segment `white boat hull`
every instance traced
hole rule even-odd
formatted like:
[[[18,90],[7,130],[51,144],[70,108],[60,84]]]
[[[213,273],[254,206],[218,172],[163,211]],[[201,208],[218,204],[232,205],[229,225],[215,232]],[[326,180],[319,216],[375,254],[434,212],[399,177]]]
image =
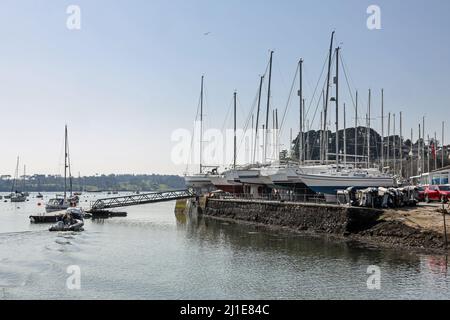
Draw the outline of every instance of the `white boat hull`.
[[[353,187],[357,189],[363,189],[371,187],[394,187],[394,179],[390,177],[351,176],[333,175],[317,175],[299,174],[301,180],[311,189],[317,193],[328,194],[336,195],[337,190],[346,189],[350,187]]]

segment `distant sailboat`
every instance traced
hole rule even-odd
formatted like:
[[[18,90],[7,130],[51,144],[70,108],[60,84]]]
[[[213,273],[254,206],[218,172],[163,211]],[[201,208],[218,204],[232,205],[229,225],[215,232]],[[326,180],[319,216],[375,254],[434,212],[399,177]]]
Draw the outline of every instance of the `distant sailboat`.
[[[74,207],[78,204],[79,200],[78,196],[73,196],[72,191],[72,187],[70,167],[70,162],[68,144],[68,139],[67,124],[65,127],[65,150],[64,179],[64,193],[63,197],[58,196],[58,195],[54,198],[49,200],[46,206],[46,210],[48,213],[51,212],[66,210],[70,207]],[[67,192],[67,175],[69,172],[70,186],[70,197],[68,197]]]
[[[27,200],[27,196],[22,192],[21,192],[16,189],[17,185],[18,178],[19,174],[19,157],[17,157],[17,161],[15,173],[15,177],[14,178],[10,196],[10,201],[13,203],[25,202]]]

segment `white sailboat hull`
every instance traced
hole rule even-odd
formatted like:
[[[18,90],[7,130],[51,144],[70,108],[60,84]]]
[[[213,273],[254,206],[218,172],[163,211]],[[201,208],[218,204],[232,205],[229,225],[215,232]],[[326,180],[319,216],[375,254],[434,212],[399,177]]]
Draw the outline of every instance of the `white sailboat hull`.
[[[336,174],[337,175],[316,175],[300,174],[299,176],[304,183],[311,189],[317,193],[336,195],[337,190],[346,189],[350,187],[361,189],[372,187],[390,187],[394,186],[394,180],[392,177],[360,176],[348,176]]]

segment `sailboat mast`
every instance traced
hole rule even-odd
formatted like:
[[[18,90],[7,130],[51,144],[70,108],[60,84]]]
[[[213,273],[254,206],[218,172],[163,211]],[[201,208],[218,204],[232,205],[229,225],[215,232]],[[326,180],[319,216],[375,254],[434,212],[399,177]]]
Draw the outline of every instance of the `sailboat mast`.
[[[255,163],[256,159],[256,151],[258,147],[258,134],[259,126],[260,112],[261,102],[262,88],[263,84],[264,76],[261,76],[260,79],[260,83],[258,97],[258,102],[257,113],[255,131],[255,138],[253,154],[253,163]]]
[[[269,121],[270,105],[271,89],[272,71],[273,59],[273,55],[274,51],[271,51],[270,55],[269,70],[268,90],[267,101],[266,115],[265,134],[264,155],[264,163],[266,162],[267,158],[267,153],[268,135]]]
[[[389,111],[388,116],[388,122],[387,145],[387,165],[389,168],[390,170],[390,137],[391,119],[391,114]]]
[[[310,149],[309,151],[310,146],[309,141],[309,121],[306,121],[305,104],[306,106],[305,100],[303,97],[302,102],[302,109],[303,116],[302,114],[303,122],[303,149],[303,162],[305,162],[308,160],[310,160],[309,155]]]
[[[326,91],[325,101],[324,112],[324,129],[323,127],[324,134],[327,130],[327,114],[329,94],[330,78],[332,59],[333,42],[334,38],[335,31],[332,32],[332,33],[329,51],[328,68],[327,76]],[[326,145],[328,145],[328,141],[324,139],[323,140],[323,145],[322,149],[324,153],[323,158],[326,162],[328,160],[327,157]]]
[[[397,141],[396,130],[396,115],[394,112],[393,117],[393,159],[394,163],[393,164],[394,170],[394,174],[398,173],[397,172],[397,144],[396,139]]]
[[[414,147],[413,140],[413,128],[411,128],[411,142],[410,155],[411,169],[411,173],[410,177],[414,176],[414,160],[413,145]]]
[[[384,99],[384,89],[382,89],[381,92],[381,127],[382,131],[381,142],[381,168],[384,169],[385,165],[385,160],[384,141]]]
[[[319,159],[320,159],[320,163],[323,163],[324,161],[323,154],[324,156],[324,151],[323,151],[325,136],[325,131],[322,129],[326,126],[324,124],[324,120],[325,100],[325,93],[323,89],[322,90],[322,103],[321,120],[319,129],[320,135],[320,145],[319,150],[320,154]]]
[[[19,165],[19,161],[20,159],[18,155],[16,163],[16,167],[14,177],[13,183],[11,189],[11,193],[12,193],[17,190],[14,190],[16,186],[18,175]]]
[[[302,69],[303,65],[303,59],[300,59],[299,64],[299,89],[298,93],[299,99],[299,117],[300,115],[299,122],[299,141],[298,145],[299,163],[301,164],[303,163],[304,147],[303,142],[304,144],[303,133],[304,129],[303,126],[304,122],[303,117],[303,77],[302,79],[303,73]]]
[[[67,195],[67,170],[68,166],[67,161],[68,154],[67,147],[67,140],[68,136],[67,129],[67,124],[65,127],[65,145],[64,149],[65,149],[64,153],[65,155],[64,172],[64,199],[66,199]]]
[[[437,138],[437,134],[435,130],[434,137],[434,151],[435,149],[434,154],[434,170],[437,170],[437,151],[438,147]]]
[[[421,139],[421,125],[419,122],[419,132],[418,149],[418,175],[420,171],[420,175],[421,174],[423,173],[422,162]]]
[[[400,167],[400,177],[403,178],[403,114],[404,113],[400,112],[400,131],[399,135],[400,141],[400,149],[399,153]]]
[[[370,166],[370,159],[371,155],[370,152],[371,147],[370,143],[371,137],[371,89],[369,89],[368,109],[368,113],[367,124],[368,124],[367,137],[368,148],[367,155],[368,155],[367,160],[367,168],[371,167]]]
[[[344,165],[347,165],[347,145],[346,128],[346,105],[345,102],[343,106],[344,116],[343,122],[344,124],[344,132],[343,136],[344,148]]]
[[[430,164],[430,137],[427,133],[427,138],[428,142],[427,147],[427,168],[428,170],[426,171],[430,172],[431,171]]]
[[[358,122],[358,91],[356,91],[356,96],[355,115],[355,133],[354,131],[355,137],[355,143],[354,147],[355,151],[354,150],[355,161],[355,165],[358,161]]]
[[[234,153],[233,164],[233,168],[236,169],[236,162],[237,144],[237,134],[236,136],[237,128],[236,116],[237,104],[237,92],[234,92]]]
[[[253,146],[254,140],[254,114],[252,114],[251,119],[251,137],[250,148],[249,153],[251,157],[253,154],[254,144]],[[251,162],[253,163],[253,158],[251,158]]]
[[[422,167],[424,173],[425,171],[425,116],[423,116],[422,123]]]
[[[199,173],[202,174],[203,170],[202,160],[203,156],[203,111],[204,83],[204,76],[202,76],[201,79],[201,88],[200,107],[200,156],[199,163],[200,161],[199,168]]]
[[[445,164],[444,163],[444,145],[445,147],[444,140],[445,127],[445,123],[443,120],[442,125],[442,143],[441,141],[442,149],[442,168],[443,168]]]
[[[335,101],[336,107],[336,123],[335,121],[336,129],[336,164],[339,164],[339,52],[340,48],[338,46],[336,49],[336,79],[335,77],[336,93]]]

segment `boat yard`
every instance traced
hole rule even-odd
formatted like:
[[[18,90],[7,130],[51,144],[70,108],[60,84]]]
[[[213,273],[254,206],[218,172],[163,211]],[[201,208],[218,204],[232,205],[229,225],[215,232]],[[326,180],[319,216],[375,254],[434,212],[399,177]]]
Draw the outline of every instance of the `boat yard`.
[[[269,62],[265,74],[261,76],[257,98],[247,121],[246,128],[251,123],[251,158],[248,165],[239,165],[237,160],[240,148],[237,141],[237,92],[233,93],[233,164],[219,174],[219,166],[205,166],[203,122],[205,76],[201,78],[199,114],[200,127],[199,148],[199,170],[195,175],[185,175],[186,185],[205,197],[204,205],[198,207],[200,213],[210,217],[318,233],[329,233],[380,245],[434,249],[447,249],[447,234],[445,218],[448,213],[447,203],[450,199],[450,192],[439,197],[442,204],[430,204],[428,185],[449,185],[450,169],[445,167],[444,128],[442,123],[441,161],[439,170],[437,139],[425,141],[425,117],[419,127],[419,138],[416,149],[413,143],[413,130],[407,147],[403,135],[403,112],[385,114],[385,91],[381,89],[381,135],[374,130],[372,119],[374,110],[372,89],[368,90],[367,110],[364,126],[359,125],[358,105],[361,99],[359,93],[348,86],[349,92],[353,92],[352,102],[355,110],[354,128],[348,129],[346,119],[346,105],[340,102],[339,77],[348,73],[342,61],[342,47],[334,47],[336,32],[332,32],[324,79],[325,83],[320,96],[322,103],[321,117],[318,131],[311,133],[308,116],[304,99],[303,80],[304,59],[299,60],[293,86],[298,78],[299,118],[299,133],[294,141],[291,128],[290,149],[281,153],[280,138],[287,110],[279,122],[277,109],[271,110],[272,100],[271,88],[274,50],[270,52]],[[331,104],[335,104],[335,133],[329,126]],[[263,115],[262,106],[266,102],[265,123],[259,128]],[[267,101],[263,101],[263,81],[267,86]],[[185,207],[194,208],[199,204],[197,200]],[[349,223],[359,225],[356,229],[348,229]],[[343,108],[344,119],[339,118]],[[387,121],[387,136],[384,130]],[[274,122],[270,126],[270,116]]]

